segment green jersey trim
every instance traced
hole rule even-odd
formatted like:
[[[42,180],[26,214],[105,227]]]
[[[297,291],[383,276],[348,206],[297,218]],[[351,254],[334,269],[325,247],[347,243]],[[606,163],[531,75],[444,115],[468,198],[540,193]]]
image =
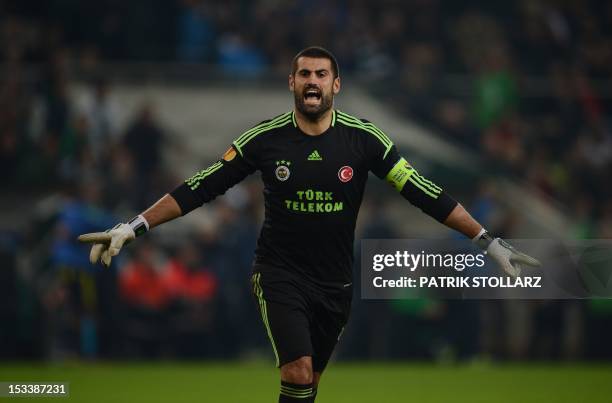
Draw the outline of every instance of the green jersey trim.
[[[332,109],[332,114],[331,127],[334,127],[335,125],[337,116],[336,111],[335,109]],[[297,121],[295,115],[295,111],[293,111],[292,114],[292,120],[294,127],[298,127]]]
[[[279,365],[279,358],[275,342],[272,333],[267,313],[267,306],[266,301],[263,295],[263,290],[260,284],[261,273],[256,273],[252,276],[253,284],[253,290],[258,300],[260,308],[261,316],[267,331],[268,336],[272,345],[275,357],[277,368]]]
[[[208,176],[222,168],[223,164],[219,161],[207,168],[203,170],[198,172],[191,177],[186,180],[186,184],[190,187],[191,190],[196,190],[200,185],[203,180]]]
[[[276,128],[284,126],[292,121],[293,112],[288,112],[267,122],[262,123],[249,130],[245,132],[233,142],[236,149],[237,149],[241,156],[243,156],[242,149],[247,143],[260,134]]]
[[[387,135],[374,125],[369,122],[364,122],[357,118],[340,111],[337,111],[337,121],[347,126],[356,128],[361,129],[371,134],[375,137],[382,143],[385,148],[385,152],[382,159],[384,159],[393,146],[392,142]]]
[[[432,198],[436,199],[440,196],[440,191],[434,190],[433,190],[426,185],[421,181],[425,178],[423,178],[415,172],[415,173],[408,178],[409,181],[416,187]]]

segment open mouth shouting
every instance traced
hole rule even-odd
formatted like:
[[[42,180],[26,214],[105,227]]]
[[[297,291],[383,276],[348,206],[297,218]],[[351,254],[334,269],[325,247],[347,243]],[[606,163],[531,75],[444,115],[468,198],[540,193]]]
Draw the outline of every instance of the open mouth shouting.
[[[305,105],[311,106],[315,106],[320,104],[321,103],[322,93],[320,89],[316,87],[312,86],[307,88],[306,88],[303,93],[303,97]]]

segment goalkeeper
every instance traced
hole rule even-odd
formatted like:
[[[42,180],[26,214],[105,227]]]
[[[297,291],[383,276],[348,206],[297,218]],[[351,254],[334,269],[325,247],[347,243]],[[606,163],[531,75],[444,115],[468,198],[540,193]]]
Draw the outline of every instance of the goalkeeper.
[[[352,295],[353,244],[355,224],[369,172],[387,181],[408,201],[438,221],[472,239],[510,275],[518,276],[521,264],[538,265],[538,261],[517,251],[501,240],[492,236],[458,203],[440,187],[422,176],[400,155],[390,138],[374,124],[335,109],[332,104],[341,87],[338,64],[331,52],[319,47],[311,47],[298,52],[293,61],[288,83],[294,98],[294,109],[257,125],[238,136],[219,160],[190,178],[138,216],[105,232],[81,235],[79,240],[93,244],[90,255],[91,263],[100,261],[107,267],[124,245],[162,223],[175,219],[210,201],[255,171],[260,171],[264,186],[265,218],[256,248],[252,279],[253,290],[280,372],[279,402],[314,402],[321,376],[348,319]]]

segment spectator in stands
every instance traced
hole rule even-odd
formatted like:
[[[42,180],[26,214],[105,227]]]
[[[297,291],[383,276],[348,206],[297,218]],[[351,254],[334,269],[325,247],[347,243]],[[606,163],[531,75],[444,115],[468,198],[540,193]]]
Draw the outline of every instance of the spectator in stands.
[[[127,130],[123,138],[123,144],[131,154],[135,164],[136,174],[141,180],[148,179],[148,182],[157,177],[162,160],[162,153],[161,149],[164,138],[164,133],[156,119],[154,105],[150,103],[145,103],[141,108],[133,122]]]
[[[96,162],[102,161],[101,158],[112,149],[112,146],[116,144],[119,134],[120,108],[116,100],[111,93],[110,86],[106,78],[98,78],[93,83],[89,91],[85,92],[77,102],[76,109],[82,114],[86,116],[89,123],[89,143],[91,147],[92,154]]]

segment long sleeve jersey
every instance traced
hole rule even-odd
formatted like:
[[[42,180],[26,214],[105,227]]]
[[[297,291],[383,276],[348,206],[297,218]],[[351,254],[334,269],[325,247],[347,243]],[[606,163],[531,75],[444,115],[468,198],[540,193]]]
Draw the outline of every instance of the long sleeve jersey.
[[[294,112],[288,112],[261,123],[240,135],[220,160],[189,178],[171,193],[181,208],[183,215],[220,195],[252,173],[259,170],[264,185],[265,217],[255,252],[255,263],[271,265],[294,273],[318,285],[331,286],[352,282],[353,249],[355,225],[369,172],[387,181],[410,202],[440,222],[445,220],[457,203],[437,185],[420,175],[398,152],[390,138],[372,123],[333,109],[331,125],[323,134],[313,136],[303,133],[297,125]]]

